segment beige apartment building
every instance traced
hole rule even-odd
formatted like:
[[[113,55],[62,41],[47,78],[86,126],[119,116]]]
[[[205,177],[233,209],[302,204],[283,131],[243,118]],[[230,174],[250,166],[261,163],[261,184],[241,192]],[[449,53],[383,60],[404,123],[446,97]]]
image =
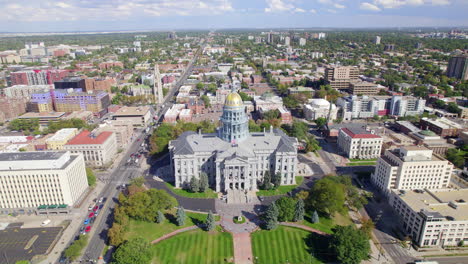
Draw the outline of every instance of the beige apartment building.
[[[357,82],[351,82],[349,85],[349,90],[350,94],[357,95],[375,95],[379,92],[376,84],[369,82],[365,82],[359,81]]]
[[[133,107],[123,106],[125,107],[120,108],[117,112],[113,114],[113,119],[115,120],[128,122],[132,124],[134,125],[132,126],[147,126],[151,121],[151,111],[149,106],[145,106]]]
[[[449,183],[453,167],[451,163],[424,146],[406,146],[399,149],[386,150],[383,156],[379,157],[376,167],[375,172],[371,175],[371,179],[375,185],[385,193],[388,194],[391,189],[407,190],[424,189],[438,189],[447,188]]]
[[[34,208],[40,205],[66,204],[70,206],[74,205],[88,188],[88,184],[83,157],[81,154],[74,154],[64,151],[56,152],[28,152],[0,153],[0,208],[6,209],[25,208]]]
[[[117,144],[119,148],[125,148],[130,142],[133,135],[134,128],[132,124],[123,120],[108,120],[103,124],[99,125],[98,129],[97,127],[97,132],[109,131],[114,133],[116,137]]]
[[[72,138],[78,134],[78,129],[76,128],[63,128],[58,131],[51,137],[46,140],[47,149],[52,150],[62,150],[65,144]]]
[[[463,241],[465,245],[468,241],[468,202],[468,189],[453,190],[455,189],[429,190],[424,190],[406,191],[396,190],[392,190],[389,199],[389,203],[399,216],[405,231],[419,247],[434,247],[457,246]]]
[[[83,130],[77,135],[68,142],[64,147],[64,149],[69,151],[72,153],[82,153],[84,157],[85,162],[87,166],[96,167],[106,166],[110,164],[117,153],[117,143],[115,133],[107,131],[102,132],[98,134]]]
[[[373,159],[379,157],[381,152],[383,142],[383,138],[368,131],[362,128],[341,128],[338,135],[338,146],[342,151],[346,153],[347,157],[351,159]]]

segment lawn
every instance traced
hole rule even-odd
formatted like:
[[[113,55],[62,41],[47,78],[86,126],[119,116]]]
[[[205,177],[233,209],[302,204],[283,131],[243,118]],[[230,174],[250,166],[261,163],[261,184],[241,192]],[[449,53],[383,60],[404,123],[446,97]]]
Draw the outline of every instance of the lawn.
[[[376,157],[375,159],[348,159],[352,162],[364,162],[368,161],[366,162],[373,161],[377,161]]]
[[[206,219],[207,215],[198,213],[186,212],[187,217],[186,222],[184,226],[177,226],[174,222],[175,219],[173,215],[175,215],[175,209],[170,214],[166,214],[166,220],[160,224],[149,222],[134,220],[130,219],[129,224],[129,228],[125,235],[127,239],[134,237],[141,237],[145,238],[150,241],[152,241],[164,235],[172,232],[179,229],[197,224],[203,223]],[[217,215],[215,215],[215,220],[219,221],[220,217]]]
[[[200,192],[195,193],[187,190],[175,188],[171,183],[167,183],[166,181],[166,186],[175,194],[181,196],[191,198],[218,198],[218,194],[211,189],[209,189],[206,191],[202,193]]]
[[[374,161],[371,161],[367,162],[353,162],[347,163],[347,166],[365,166],[376,165],[376,162]]]
[[[233,242],[232,235],[227,232],[221,232],[219,227],[217,231],[206,232],[199,229],[185,232],[177,235],[152,246],[153,256],[154,256],[153,263],[163,264],[167,263],[182,264],[227,263],[233,263]]]
[[[269,196],[280,195],[285,194],[291,191],[300,185],[301,185],[304,179],[304,177],[297,176],[295,177],[296,181],[296,185],[292,185],[280,186],[276,189],[274,190],[260,190],[256,193],[258,197],[259,196]]]
[[[256,259],[256,263],[263,264],[277,264],[288,263],[292,264],[307,263],[323,263],[312,257],[306,244],[307,237],[313,233],[300,229],[282,226],[280,226],[276,229],[271,231],[263,230],[257,231],[252,234],[252,247],[254,258]]]
[[[352,224],[352,220],[350,218],[348,214],[344,215],[336,213],[332,218],[321,217],[320,215],[319,219],[319,223],[312,223],[311,220],[311,215],[308,213],[306,213],[305,218],[306,219],[299,223],[317,229],[326,233],[331,234],[333,233],[331,229],[336,225],[348,225]]]

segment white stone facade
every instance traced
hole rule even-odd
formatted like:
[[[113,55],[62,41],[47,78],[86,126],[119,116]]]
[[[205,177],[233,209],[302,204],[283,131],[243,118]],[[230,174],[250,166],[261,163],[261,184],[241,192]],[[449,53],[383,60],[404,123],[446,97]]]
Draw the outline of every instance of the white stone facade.
[[[8,153],[0,153],[0,208],[32,208],[40,205],[67,204],[71,206],[75,204],[87,189],[88,185],[83,156],[80,154],[70,154],[70,152],[61,151],[59,152],[30,152]]]
[[[338,146],[342,151],[346,153],[347,157],[351,159],[374,159],[379,157],[380,155],[383,142],[383,138],[370,132],[363,129],[343,128],[339,130],[338,139]]]

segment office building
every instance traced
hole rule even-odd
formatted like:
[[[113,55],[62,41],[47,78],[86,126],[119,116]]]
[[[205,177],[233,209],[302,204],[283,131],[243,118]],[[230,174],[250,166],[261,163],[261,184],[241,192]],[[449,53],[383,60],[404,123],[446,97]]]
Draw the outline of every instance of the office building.
[[[395,49],[395,44],[385,44],[384,49],[384,51],[394,51]]]
[[[133,136],[133,132],[134,130],[133,124],[124,120],[106,120],[102,125],[101,123],[97,129],[96,128],[96,133],[100,133],[104,131],[108,131],[114,133],[116,137],[116,140],[118,147],[123,149],[130,143]]]
[[[374,134],[372,131],[368,131],[362,128],[353,127],[345,128],[341,128],[338,134],[338,146],[341,151],[345,152],[346,156],[351,159],[374,159],[380,156],[383,142],[383,138],[379,136]]]
[[[115,134],[111,132],[105,131],[98,134],[92,133],[86,130],[83,130],[64,145],[63,149],[71,152],[72,153],[82,153],[87,166],[98,167],[102,167],[109,166],[117,153],[117,142]]]
[[[356,82],[358,79],[359,70],[357,67],[349,66],[337,66],[335,67],[329,67],[325,69],[325,80],[332,88],[340,90],[345,90],[349,89],[350,82]]]
[[[449,63],[447,69],[447,76],[462,80],[468,80],[468,54],[458,54],[450,58]]]
[[[35,208],[41,205],[56,205],[65,204],[71,206],[78,202],[87,189],[88,185],[83,156],[80,154],[70,154],[70,152],[60,151],[56,152],[30,152],[0,153],[0,208],[14,209],[15,208]]]
[[[81,91],[86,91],[86,88],[85,79],[80,77],[68,77],[61,80],[54,82],[54,85],[55,89],[70,89],[70,88],[74,89],[78,89],[79,88],[83,90]]]
[[[291,42],[291,40],[289,36],[286,36],[284,39],[284,45],[289,46],[290,46]]]
[[[53,102],[53,97],[51,91],[46,91],[34,93],[31,96],[31,98],[27,105],[28,112],[50,112],[54,111]]]
[[[274,36],[272,32],[268,32],[267,35],[266,41],[268,44],[272,44],[274,41]]]
[[[324,118],[330,121],[337,119],[337,114],[338,110],[335,104],[333,104],[326,100],[321,98],[319,99],[309,99],[307,104],[304,104],[303,107],[304,117],[308,120],[315,120],[319,118]]]
[[[99,64],[99,69],[102,70],[107,70],[111,69],[115,67],[119,67],[119,68],[123,69],[124,67],[123,63],[118,61],[109,61],[107,62],[103,62]]]
[[[407,190],[424,189],[440,189],[448,187],[453,167],[451,163],[424,146],[406,146],[398,149],[386,150],[384,154],[378,160],[375,171],[371,177],[372,182],[384,193],[388,194],[391,189]]]
[[[272,129],[266,132],[258,133],[249,133],[248,126],[248,118],[245,112],[245,107],[239,94],[232,91],[226,98],[221,119],[221,124],[217,134],[202,134],[191,131],[183,133],[178,139],[170,142],[169,147],[172,172],[176,188],[186,187],[193,177],[199,178],[202,171],[208,175],[210,185],[216,192],[227,191],[229,196],[230,191],[244,192],[257,190],[257,186],[263,181],[263,176],[267,171],[272,175],[278,173],[281,177],[281,185],[290,185],[295,184],[295,179],[297,163],[297,150],[298,142],[296,138],[289,137],[280,130]]]
[[[267,92],[260,96],[254,96],[254,99],[253,99],[256,111],[260,111],[267,112],[265,111],[275,110],[280,108],[283,107],[283,100],[281,97],[277,96],[272,93],[268,92]]]
[[[452,189],[443,189],[439,190],[422,190],[408,191],[392,190],[389,200],[390,205],[399,216],[406,234],[411,237],[415,244],[419,247],[432,247],[443,248],[449,246],[460,246],[461,242],[468,242],[468,202],[468,189],[462,189],[458,190]]]
[[[445,138],[446,137],[458,137],[462,131],[468,131],[468,128],[467,128],[462,125],[455,122],[444,117],[443,118],[435,119],[435,120],[428,118],[423,118],[420,120],[420,124],[422,129],[428,129],[432,131],[438,135]]]
[[[124,106],[115,112],[112,116],[113,120],[120,120],[125,121],[133,125],[134,126],[138,126],[145,127],[150,123],[152,119],[152,115],[151,108],[148,106],[132,107]]]
[[[59,130],[54,134],[54,135],[46,140],[47,149],[50,150],[63,150],[64,146],[71,138],[75,137],[78,133],[78,129],[76,128],[64,128]]]
[[[342,108],[342,118],[345,120],[364,118],[371,118],[374,116],[410,116],[421,115],[424,111],[425,101],[424,99],[408,96],[350,96],[346,97],[340,97],[337,101],[337,106]]]
[[[306,39],[304,38],[300,38],[299,41],[299,45],[301,46],[305,46],[306,44]]]
[[[374,95],[378,93],[378,85],[370,82],[358,81],[356,82],[351,82],[349,85],[349,93],[353,95]]]
[[[68,70],[32,70],[28,71],[24,71],[12,72],[10,76],[11,85],[50,85],[59,80],[65,78],[68,74]]]

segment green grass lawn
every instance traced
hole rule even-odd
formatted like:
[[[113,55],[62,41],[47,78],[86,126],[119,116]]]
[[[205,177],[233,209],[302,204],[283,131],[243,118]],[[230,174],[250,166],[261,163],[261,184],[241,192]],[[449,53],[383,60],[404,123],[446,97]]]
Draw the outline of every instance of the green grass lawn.
[[[173,221],[175,218],[169,214],[165,214],[167,219],[161,224],[149,222],[141,221],[134,220],[130,219],[129,224],[129,228],[125,235],[127,239],[135,237],[141,237],[145,238],[150,241],[152,241],[164,235],[172,232],[178,229],[194,225],[198,223],[202,223],[206,220],[207,214],[203,214],[188,212],[186,212],[187,217],[186,222],[184,226],[177,226]],[[219,221],[220,217],[217,215],[215,215],[215,220]],[[175,209],[170,213],[175,216]]]
[[[175,188],[171,183],[167,183],[166,181],[166,186],[171,189],[172,192],[180,196],[191,198],[217,198],[218,196],[218,194],[211,189],[209,189],[203,193],[194,193],[187,190]]]
[[[370,162],[353,162],[347,163],[347,166],[363,166],[376,165],[376,162],[368,161]]]
[[[377,161],[376,157],[375,159],[348,159],[352,162],[366,162],[373,161]]]
[[[295,177],[296,183],[296,185],[279,186],[276,190],[260,190],[256,193],[258,197],[259,196],[269,196],[280,195],[285,194],[291,191],[297,187],[297,186],[301,185],[304,179],[304,177],[297,176]]]
[[[232,235],[227,232],[221,232],[218,227],[218,231],[212,231],[208,232],[200,230],[200,229],[188,231],[177,235],[152,246],[153,256],[154,256],[153,263],[164,264],[168,263],[179,264],[195,264],[214,263],[218,264],[227,263],[233,263],[233,242]]]
[[[332,218],[321,217],[320,215],[319,220],[321,220],[317,223],[312,223],[311,220],[311,214],[306,212],[305,219],[301,222],[298,223],[317,229],[326,233],[331,234],[333,233],[331,229],[336,225],[350,225],[352,224],[352,220],[350,218],[348,214],[344,215],[336,213]]]
[[[256,231],[251,235],[252,239],[252,247],[254,258],[256,258],[256,263],[263,264],[277,264],[288,263],[292,264],[313,263],[323,263],[312,257],[306,244],[306,239],[311,233],[307,231],[290,227],[280,226],[276,229],[271,231],[265,230]]]

